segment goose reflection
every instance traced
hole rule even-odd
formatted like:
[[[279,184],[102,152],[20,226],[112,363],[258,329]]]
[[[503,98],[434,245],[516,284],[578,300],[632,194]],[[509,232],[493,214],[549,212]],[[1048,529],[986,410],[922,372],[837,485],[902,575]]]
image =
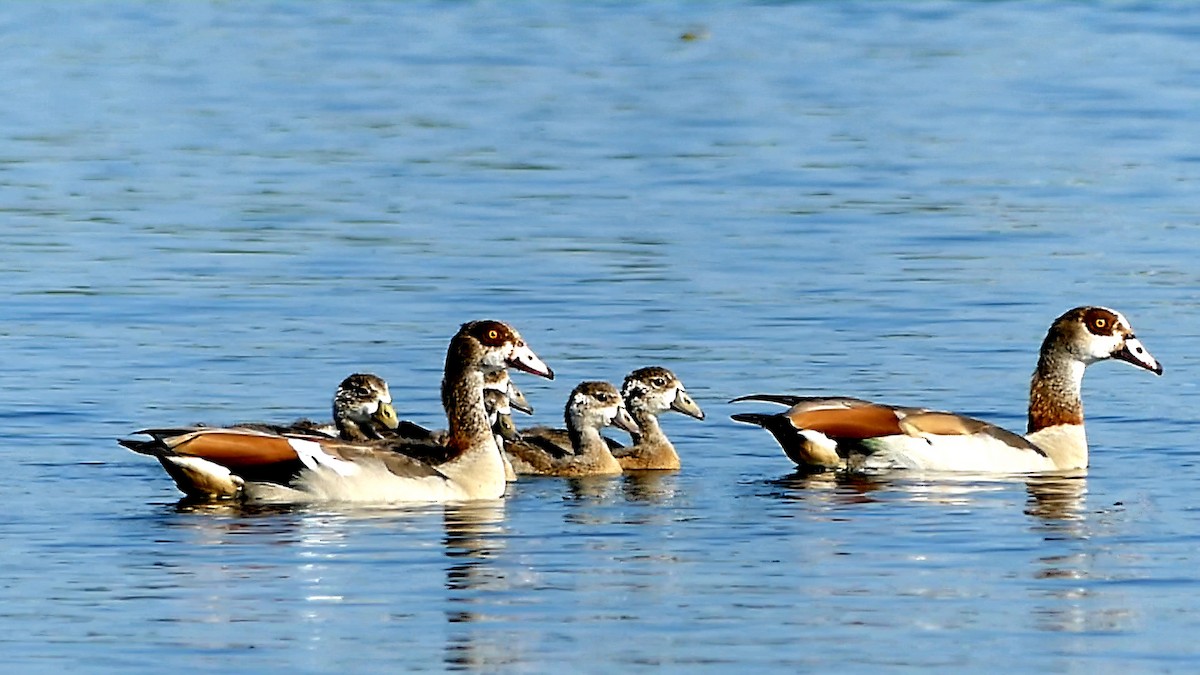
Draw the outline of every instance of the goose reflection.
[[[817,502],[852,505],[872,503],[880,500],[873,493],[887,488],[891,482],[888,476],[853,472],[814,472],[799,470],[783,477],[767,481],[768,491],[767,495],[784,501]]]
[[[490,619],[487,609],[496,606],[502,592],[511,588],[514,582],[498,563],[505,549],[504,501],[467,503],[447,506],[444,513],[445,536],[443,541],[447,560],[445,585],[448,592],[446,616],[448,631],[445,647],[444,661],[451,669],[494,670],[500,666],[519,663],[521,659],[516,640],[500,631],[485,630],[480,624]]]
[[[1049,477],[1030,482],[1027,513],[1037,518],[1033,530],[1042,537],[1045,551],[1035,559],[1030,590],[1034,603],[1031,609],[1031,622],[1036,630],[1054,633],[1120,633],[1131,629],[1138,620],[1138,612],[1131,610],[1127,587],[1101,583],[1110,580],[1111,568],[1102,561],[1113,556],[1106,548],[1097,548],[1094,542],[1103,536],[1112,516],[1123,513],[1123,505],[1119,503],[1110,508],[1088,508],[1086,504],[1087,484],[1085,474],[1071,476]]]
[[[1028,496],[1025,513],[1046,523],[1049,530],[1056,531],[1070,531],[1073,525],[1083,520],[1086,489],[1086,471],[1079,471],[1030,477],[1026,482]]]
[[[668,503],[676,497],[679,483],[679,475],[677,471],[658,471],[648,470],[628,473],[624,476],[621,485],[624,497],[628,502],[634,502],[659,505]]]
[[[487,501],[476,503],[470,502],[446,507],[443,517],[445,532],[444,538],[445,554],[450,561],[446,569],[446,588],[451,591],[498,589],[505,588],[505,579],[493,566],[494,559],[505,549],[501,537],[504,533],[504,501]],[[451,597],[457,601],[470,601],[465,598]]]
[[[339,632],[349,608],[364,602],[383,603],[392,619],[403,622],[420,620],[425,611],[441,612],[447,629],[441,644],[419,646],[441,651],[443,662],[451,668],[488,670],[523,659],[516,636],[505,632],[494,620],[506,601],[505,590],[529,583],[522,568],[506,564],[506,514],[503,500],[414,507],[250,507],[235,503],[176,503],[167,521],[191,542],[222,550],[218,556],[198,557],[193,545],[166,562],[157,561],[155,569],[170,566],[181,587],[198,587],[197,578],[206,586],[244,586],[247,578],[259,579],[269,590],[282,579],[294,581],[283,584],[301,595],[286,598],[301,619],[295,631],[308,644],[319,645],[345,637]],[[344,556],[361,556],[361,532],[378,529],[387,537],[409,533],[415,537],[378,557],[370,552],[354,566],[378,564],[405,571],[406,581],[393,587],[372,587],[382,595],[367,596],[359,578],[345,575]],[[208,621],[226,623],[247,618],[223,593],[202,597],[203,607],[190,606]],[[429,572],[443,580],[439,601],[409,597],[411,590],[430,587],[421,581]],[[438,527],[438,519],[442,530],[441,545],[431,550],[419,543]],[[275,611],[283,597],[271,596],[276,602],[261,603],[264,613]],[[230,562],[245,558],[254,562],[243,565]],[[263,547],[276,552],[264,558]]]

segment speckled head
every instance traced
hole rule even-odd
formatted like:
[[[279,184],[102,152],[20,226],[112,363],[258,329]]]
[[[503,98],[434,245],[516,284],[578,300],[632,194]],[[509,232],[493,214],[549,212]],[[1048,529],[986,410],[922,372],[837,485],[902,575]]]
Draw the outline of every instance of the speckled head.
[[[484,391],[492,390],[504,393],[512,409],[527,414],[533,414],[534,410],[522,391],[512,380],[506,367],[485,373],[484,380]]]
[[[611,383],[600,381],[585,381],[576,386],[569,397],[565,411],[565,417],[568,427],[577,429],[590,428],[598,429],[604,426],[612,425],[633,433],[638,432],[638,427],[626,409],[620,393]]]
[[[333,414],[336,423],[351,422],[365,428],[377,425],[392,429],[397,428],[398,420],[392,401],[387,383],[381,378],[375,375],[366,373],[357,373],[347,377],[339,385],[333,398]]]
[[[698,419],[704,419],[704,413],[686,391],[683,384],[674,373],[664,367],[650,366],[632,371],[625,379],[622,386],[622,395],[628,408],[632,411],[644,411],[655,415],[668,410],[674,410]]]

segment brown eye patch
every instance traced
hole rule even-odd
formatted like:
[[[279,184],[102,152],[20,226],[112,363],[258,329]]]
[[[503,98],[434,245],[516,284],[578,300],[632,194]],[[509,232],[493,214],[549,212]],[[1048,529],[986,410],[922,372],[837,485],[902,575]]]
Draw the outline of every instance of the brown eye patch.
[[[1090,308],[1084,315],[1084,324],[1092,334],[1100,336],[1109,336],[1113,335],[1118,323],[1118,317],[1108,310],[1097,308]]]
[[[473,332],[475,336],[479,341],[488,346],[498,346],[510,340],[512,336],[511,332],[505,324],[495,321],[481,321],[476,324]]]

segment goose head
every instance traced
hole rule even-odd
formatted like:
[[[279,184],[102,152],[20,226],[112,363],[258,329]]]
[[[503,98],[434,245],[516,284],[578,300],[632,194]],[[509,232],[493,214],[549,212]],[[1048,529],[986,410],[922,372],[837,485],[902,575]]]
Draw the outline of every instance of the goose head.
[[[703,421],[705,416],[702,410],[686,391],[683,384],[674,373],[665,368],[653,366],[638,369],[630,373],[623,382],[622,395],[628,409],[632,411],[643,411],[657,415],[670,409]]]
[[[484,388],[484,402],[493,433],[508,441],[518,440],[520,436],[512,419],[512,407],[506,394],[500,390]]]
[[[610,382],[581,382],[575,387],[568,399],[564,416],[568,428],[577,430],[590,429],[598,430],[605,426],[615,426],[631,433],[638,433],[638,427],[626,409],[619,391]]]
[[[479,366],[485,373],[509,367],[550,379],[554,377],[553,371],[529,347],[516,329],[500,321],[483,320],[466,323],[461,327],[456,339],[471,342],[478,351],[475,355]]]
[[[1040,360],[1057,361],[1065,357],[1086,366],[1099,361],[1111,359],[1120,360],[1161,375],[1164,369],[1137,338],[1128,320],[1119,312],[1108,308],[1096,306],[1085,306],[1071,309],[1054,321],[1048,332],[1041,349]]]
[[[357,373],[345,378],[339,385],[333,398],[333,419],[341,434],[348,437],[363,436],[370,438],[379,438],[377,427],[395,429],[399,424],[387,383],[375,374]]]
[[[512,380],[506,367],[501,369],[485,372],[484,379],[484,391],[495,391],[501,393],[507,398],[508,404],[512,409],[531,415],[534,411],[523,393]]]

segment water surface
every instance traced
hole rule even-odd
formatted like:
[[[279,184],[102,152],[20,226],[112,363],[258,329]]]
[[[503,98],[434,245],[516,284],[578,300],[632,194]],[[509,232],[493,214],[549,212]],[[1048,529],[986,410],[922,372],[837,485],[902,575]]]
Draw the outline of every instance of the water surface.
[[[0,600],[0,653],[15,671],[376,672],[471,670],[486,672],[995,670],[1101,672],[1195,670],[1197,659],[1196,453],[1197,217],[1200,10],[1185,5],[934,2],[896,8],[873,3],[702,4],[124,2],[2,6],[0,181],[3,213],[0,417],[5,443]],[[502,503],[406,509],[185,507],[157,464],[118,448],[114,439],[149,425],[323,416],[334,385],[352,371],[385,375],[406,418],[438,425],[438,384],[446,340],[462,321],[488,316],[512,321],[560,377],[519,381],[538,413],[524,423],[554,423],[572,385],[656,363],[674,369],[709,417],[663,419],[685,462],[680,473],[588,481],[522,480]],[[730,422],[730,397],[753,392],[839,393],[960,410],[1020,431],[1035,350],[1053,317],[1085,302],[1123,310],[1167,371],[1161,380],[1118,363],[1095,366],[1085,384],[1093,465],[1086,477],[797,477],[767,433]]]

